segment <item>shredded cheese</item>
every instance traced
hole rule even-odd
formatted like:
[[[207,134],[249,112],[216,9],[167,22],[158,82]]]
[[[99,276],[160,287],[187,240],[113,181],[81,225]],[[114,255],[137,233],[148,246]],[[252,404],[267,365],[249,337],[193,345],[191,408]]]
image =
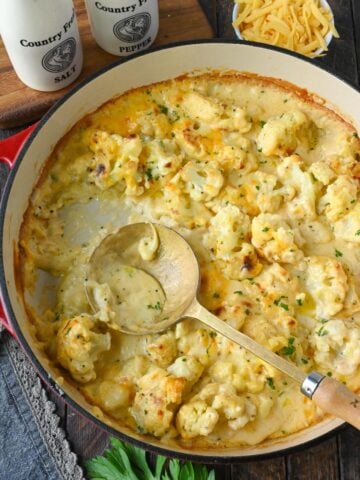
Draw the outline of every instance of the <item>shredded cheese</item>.
[[[335,38],[339,37],[330,8],[326,8],[320,0],[234,0],[239,5],[238,14],[233,23],[234,28],[238,28],[242,37],[246,40],[261,42],[279,46],[312,57],[317,56],[322,52],[327,50],[326,36],[332,34]]]

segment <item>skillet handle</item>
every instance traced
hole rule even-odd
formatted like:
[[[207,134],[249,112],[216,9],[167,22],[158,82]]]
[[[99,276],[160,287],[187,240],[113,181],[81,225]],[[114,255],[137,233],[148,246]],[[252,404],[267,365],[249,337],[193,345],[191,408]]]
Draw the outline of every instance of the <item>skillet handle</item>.
[[[16,159],[23,145],[32,132],[36,128],[37,123],[35,123],[20,132],[1,141],[0,142],[0,162],[6,163],[10,168],[13,166]]]
[[[17,338],[15,332],[7,319],[7,316],[4,309],[2,299],[0,299],[0,322],[11,335],[15,338]]]
[[[0,141],[0,162],[6,163],[10,169],[12,168],[21,149],[23,145],[32,132],[36,128],[36,123],[14,135],[9,137],[4,140]],[[0,297],[0,322],[16,339],[16,335],[12,327],[7,319],[7,316],[3,306],[3,302]]]

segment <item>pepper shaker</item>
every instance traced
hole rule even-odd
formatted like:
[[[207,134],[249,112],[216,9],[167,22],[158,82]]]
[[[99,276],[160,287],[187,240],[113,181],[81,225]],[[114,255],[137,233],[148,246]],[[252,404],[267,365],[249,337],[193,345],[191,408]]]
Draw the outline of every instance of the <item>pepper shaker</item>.
[[[83,63],[83,55],[74,7],[72,0],[0,0],[0,31],[7,52],[14,69],[20,80],[31,88],[42,91],[54,91],[65,87],[74,81],[80,74]]]
[[[100,47],[111,54],[121,56],[126,56],[147,48],[152,44],[156,37],[159,26],[159,17],[158,0],[85,0],[93,36]]]

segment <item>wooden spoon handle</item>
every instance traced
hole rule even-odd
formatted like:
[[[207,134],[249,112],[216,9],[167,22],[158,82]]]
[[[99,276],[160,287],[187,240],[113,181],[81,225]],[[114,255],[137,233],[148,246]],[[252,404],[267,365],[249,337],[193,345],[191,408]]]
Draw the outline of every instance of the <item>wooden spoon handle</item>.
[[[348,389],[346,386],[332,378],[324,377],[320,382],[315,391],[312,397],[313,401],[323,410],[336,416],[341,418],[360,430],[360,397]]]

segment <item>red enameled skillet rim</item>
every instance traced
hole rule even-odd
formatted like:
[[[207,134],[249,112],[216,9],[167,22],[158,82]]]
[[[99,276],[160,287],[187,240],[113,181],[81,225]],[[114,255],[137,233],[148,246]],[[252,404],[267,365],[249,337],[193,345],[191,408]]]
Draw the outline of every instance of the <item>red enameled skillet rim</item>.
[[[4,221],[7,205],[13,182],[19,167],[31,143],[40,131],[42,127],[60,106],[74,95],[84,86],[102,74],[137,57],[148,55],[153,52],[183,46],[202,44],[241,44],[279,52],[283,54],[295,57],[305,62],[312,63],[314,67],[327,72],[359,92],[359,88],[353,83],[342,78],[328,67],[318,66],[314,60],[290,51],[264,44],[246,41],[233,40],[206,39],[202,40],[178,42],[163,46],[152,48],[145,52],[136,53],[123,60],[114,62],[91,75],[82,81],[53,105],[50,109],[41,119],[26,141],[18,155],[6,183],[1,200],[0,211],[0,247],[2,253],[3,249]],[[251,455],[237,456],[232,454],[228,456],[216,456],[216,450],[208,450],[206,454],[202,455],[176,451],[139,440],[120,432],[104,423],[82,407],[64,392],[61,396],[72,408],[110,434],[153,453],[198,462],[218,464],[239,463],[256,459],[263,460],[280,456],[315,445],[339,431],[343,425],[313,439],[292,447],[283,448],[278,451],[264,454],[259,453]],[[42,379],[57,393],[59,387],[40,363],[32,351],[31,347],[25,338],[14,315],[6,285],[3,257],[1,254],[0,265],[0,282],[4,310],[20,344],[39,373]]]

